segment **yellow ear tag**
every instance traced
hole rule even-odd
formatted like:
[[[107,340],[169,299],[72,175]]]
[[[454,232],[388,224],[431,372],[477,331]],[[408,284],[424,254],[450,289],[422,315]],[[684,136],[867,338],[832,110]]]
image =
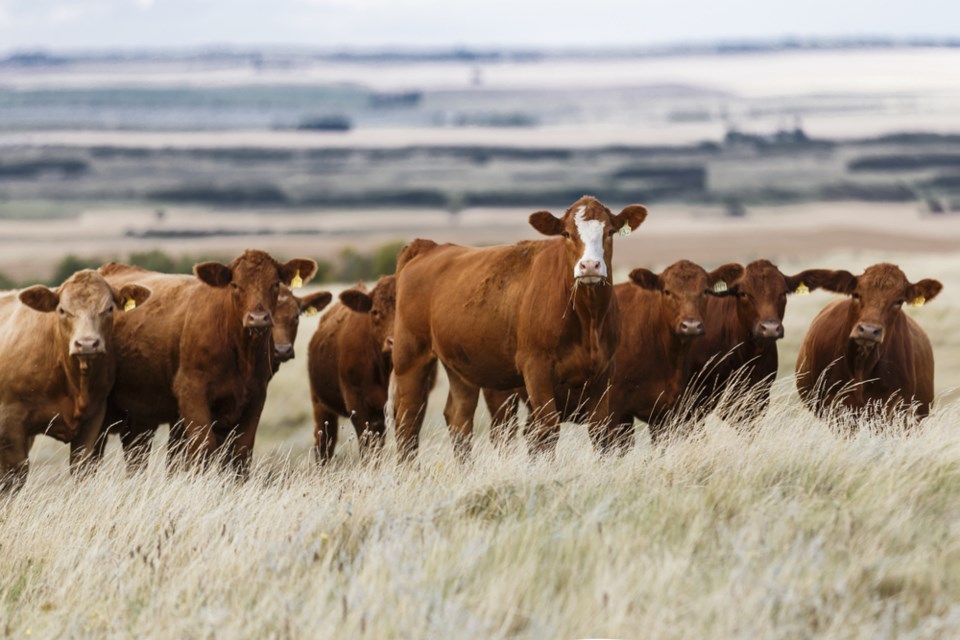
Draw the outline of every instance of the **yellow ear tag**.
[[[795,294],[800,295],[808,295],[810,292],[809,288],[802,281],[795,290]]]
[[[724,280],[718,280],[714,285],[712,289],[714,293],[722,293],[728,290],[728,286]]]
[[[128,312],[136,307],[136,301],[132,298],[128,298],[124,304],[124,311]]]
[[[632,231],[630,225],[625,223],[620,229],[618,233],[622,237],[627,237],[631,235]]]
[[[318,314],[318,309],[314,306],[309,306],[303,311],[303,315],[307,316],[308,317],[314,316]]]
[[[921,295],[912,300],[910,304],[914,307],[923,307],[926,301],[925,297]]]
[[[303,281],[300,274],[300,270],[297,269],[294,276],[291,281],[290,285],[291,289],[300,289],[303,285]]]

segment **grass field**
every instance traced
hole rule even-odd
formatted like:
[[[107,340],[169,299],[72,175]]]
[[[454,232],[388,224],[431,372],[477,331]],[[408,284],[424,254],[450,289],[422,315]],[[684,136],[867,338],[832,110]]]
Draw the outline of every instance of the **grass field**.
[[[520,443],[501,456],[488,444],[485,417],[475,438],[475,460],[466,468],[456,466],[440,417],[444,384],[434,392],[418,463],[405,469],[394,465],[392,439],[383,465],[361,467],[354,442],[342,428],[343,444],[330,468],[318,472],[310,458],[311,420],[305,372],[305,349],[316,320],[305,320],[298,339],[298,355],[273,381],[258,443],[254,478],[242,485],[218,473],[166,475],[158,449],[146,474],[126,478],[116,448],[96,475],[76,484],[67,473],[64,446],[49,440],[35,446],[29,482],[22,493],[0,505],[0,627],[10,636],[295,637],[773,637],[956,637],[960,632],[960,444],[955,428],[960,416],[960,339],[955,330],[960,304],[960,259],[955,256],[884,255],[862,253],[780,265],[788,272],[808,266],[859,269],[883,258],[899,262],[909,278],[939,277],[946,289],[930,306],[910,311],[934,339],[940,400],[923,429],[907,434],[865,425],[855,437],[843,438],[799,407],[789,374],[805,327],[831,296],[821,293],[790,299],[774,405],[751,438],[712,416],[700,434],[656,450],[645,439],[623,459],[597,460],[582,426],[565,426],[555,461],[531,460]]]

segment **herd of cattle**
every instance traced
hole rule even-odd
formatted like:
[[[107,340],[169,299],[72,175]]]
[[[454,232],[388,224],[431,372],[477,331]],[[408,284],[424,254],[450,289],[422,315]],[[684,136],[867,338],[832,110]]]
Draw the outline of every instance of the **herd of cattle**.
[[[552,452],[563,420],[587,423],[592,444],[601,452],[623,450],[632,443],[635,418],[647,423],[654,441],[670,426],[734,404],[720,401],[739,380],[750,398],[731,419],[748,423],[764,412],[778,365],[777,340],[782,337],[787,294],[821,288],[847,296],[826,306],[814,320],[798,354],[797,386],[804,403],[817,414],[854,416],[863,409],[923,419],[929,412],[934,392],[932,347],[926,334],[900,307],[932,300],[943,286],[930,278],[912,284],[895,264],[875,264],[858,277],[846,271],[814,269],[787,276],[768,261],[724,265],[710,272],[684,259],[658,274],[642,268],[631,271],[628,282],[612,285],[613,239],[637,229],[648,215],[645,206],[632,205],[615,214],[593,197],[582,197],[559,218],[544,210],[530,215],[531,226],[551,239],[481,249],[416,239],[400,253],[395,275],[382,277],[371,291],[361,285],[340,294],[338,303],[322,317],[309,345],[308,364],[318,461],[325,462],[334,454],[339,416],[352,420],[365,458],[382,448],[389,415],[395,421],[399,459],[415,457],[427,400],[440,361],[450,381],[444,414],[458,460],[469,458],[475,411],[482,391],[493,417],[491,436],[497,446],[509,441],[518,431],[520,402],[530,408],[525,432],[532,452]],[[300,297],[292,292],[315,275],[316,263],[305,258],[281,263],[262,251],[248,250],[227,265],[209,261],[195,266],[193,275],[169,275],[115,263],[76,273],[56,289],[39,286],[0,294],[0,348],[9,364],[0,371],[0,474],[4,491],[20,488],[26,479],[29,449],[38,434],[69,442],[72,471],[101,459],[108,434],[118,433],[128,465],[142,468],[157,428],[170,424],[169,462],[202,464],[219,454],[242,474],[247,472],[268,385],[280,365],[291,358],[300,315],[317,313],[332,301],[328,291]]]

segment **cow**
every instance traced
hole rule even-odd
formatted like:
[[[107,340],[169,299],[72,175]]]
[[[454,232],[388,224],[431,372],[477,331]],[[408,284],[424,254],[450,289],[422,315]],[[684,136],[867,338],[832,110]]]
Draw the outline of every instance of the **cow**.
[[[118,379],[109,398],[109,420],[117,420],[122,444],[132,468],[143,468],[148,445],[159,424],[171,424],[171,443],[186,442],[184,448],[191,462],[206,462],[215,452],[222,451],[241,477],[247,474],[267,385],[273,374],[273,348],[272,331],[281,284],[297,286],[309,280],[317,270],[314,260],[298,258],[282,264],[263,251],[248,250],[228,264],[206,262],[194,265],[194,276],[161,274],[111,262],[99,270],[114,287],[136,280],[152,288],[153,294],[143,313],[117,324]]]
[[[324,315],[310,341],[308,353],[308,369],[315,423],[315,449],[317,461],[322,464],[330,460],[335,450],[338,432],[338,416],[349,417],[356,431],[362,459],[379,451],[382,447],[386,427],[385,414],[392,363],[393,336],[396,301],[396,277],[390,274],[380,278],[371,292],[361,284],[340,294],[340,302]]]
[[[433,362],[437,358],[447,371],[450,389],[444,413],[458,461],[465,461],[470,455],[474,415],[481,387],[503,390],[524,386],[534,408],[534,427],[527,432],[531,451],[548,454],[555,450],[561,419],[587,421],[594,446],[605,448],[610,416],[607,389],[613,356],[619,337],[619,317],[611,279],[614,235],[636,229],[646,218],[647,208],[632,204],[615,215],[595,198],[586,195],[573,204],[561,218],[543,210],[530,215],[530,224],[550,240],[525,241],[509,246],[473,248],[418,239],[405,248],[398,259],[394,363],[398,454],[401,460],[411,460],[417,452]]]
[[[272,333],[273,343],[273,372],[277,372],[282,364],[295,358],[295,344],[298,332],[301,315],[313,316],[325,308],[332,300],[332,293],[325,291],[321,291],[301,297],[296,296],[288,286],[282,285],[279,294]]]
[[[614,444],[622,453],[632,440],[634,418],[648,423],[651,437],[655,442],[667,425],[671,410],[681,396],[689,371],[687,354],[704,332],[705,311],[708,297],[729,295],[729,284],[741,276],[744,267],[733,262],[708,273],[702,267],[683,259],[658,274],[645,269],[636,269],[629,274],[630,282],[615,285],[614,290],[621,318],[620,339],[615,355],[615,365],[611,379],[610,404],[614,420]],[[500,446],[509,441],[520,424],[518,417],[519,402],[527,399],[523,389],[501,391],[484,388],[483,394],[491,415],[491,441]]]
[[[152,295],[149,289],[132,282],[113,289],[97,271],[83,270],[76,273],[54,290],[40,285],[0,295],[0,347],[7,363],[0,371],[0,486],[5,491],[19,490],[26,480],[28,469],[28,452],[35,436],[42,434],[70,444],[70,467],[75,473],[85,461],[100,436],[108,396],[116,377],[115,325],[128,310],[132,318],[143,314],[138,308]]]
[[[282,364],[296,357],[294,347],[298,331],[300,315],[314,315],[323,309],[332,299],[332,293],[325,291],[321,291],[301,297],[296,296],[288,286],[282,285],[278,299],[272,332],[272,371],[275,375]],[[181,418],[172,424],[168,441],[168,462],[171,468],[175,468],[179,463],[179,455],[186,443]],[[125,447],[124,452],[134,463],[135,467],[143,462],[150,448],[149,443],[141,442],[133,448]],[[102,439],[98,444],[97,456],[101,458],[106,440]],[[151,433],[160,427],[158,423],[145,431]],[[117,430],[115,424],[112,430]]]
[[[709,298],[705,315],[709,319],[704,336],[693,343],[689,355],[690,375],[685,392],[685,408],[701,417],[717,408],[724,419],[738,418],[738,423],[751,425],[765,412],[769,404],[770,392],[779,367],[777,341],[784,337],[783,321],[789,293],[804,293],[820,288],[826,279],[833,277],[833,270],[811,269],[788,276],[768,260],[762,259],[748,264],[739,280],[732,285],[727,296]],[[732,386],[747,392],[742,402],[735,401],[728,391]]]
[[[901,310],[904,304],[920,306],[934,299],[943,287],[938,280],[924,279],[912,284],[899,267],[888,263],[872,265],[857,277],[846,271],[838,271],[821,285],[825,289],[850,296],[845,299],[832,302],[816,316],[805,337],[798,355],[796,370],[796,383],[801,399],[810,410],[822,417],[837,415],[851,424],[855,415],[863,413],[905,418],[912,414],[918,422],[928,416],[934,395],[934,358],[930,340],[919,324]]]
[[[670,424],[673,409],[681,397],[690,372],[689,354],[693,344],[700,340],[713,318],[707,315],[708,298],[729,295],[729,287],[743,272],[743,266],[735,263],[726,264],[710,272],[687,260],[682,260],[671,265],[658,274],[646,269],[635,269],[629,274],[630,282],[617,285],[614,289],[622,318],[620,342],[616,352],[614,370],[611,381],[610,402],[616,433],[616,444],[622,450],[627,448],[633,436],[634,418],[647,422],[652,442],[657,442]]]

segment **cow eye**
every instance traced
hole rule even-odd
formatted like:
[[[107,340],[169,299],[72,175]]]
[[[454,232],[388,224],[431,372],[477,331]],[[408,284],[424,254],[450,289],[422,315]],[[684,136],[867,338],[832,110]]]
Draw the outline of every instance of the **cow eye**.
[[[66,315],[66,312],[64,308],[62,307],[58,307],[58,311],[61,317]]]
[[[570,237],[570,236],[569,232],[565,231],[564,231],[561,233],[562,237],[569,239]]]
[[[899,307],[901,307],[905,302],[905,300],[901,299],[899,300],[897,300],[894,304],[894,306]]]
[[[608,237],[611,237],[615,235],[616,231],[611,229],[607,234]]]
[[[852,299],[856,300],[860,300],[861,299],[861,295],[858,293],[855,292],[851,294]]]

